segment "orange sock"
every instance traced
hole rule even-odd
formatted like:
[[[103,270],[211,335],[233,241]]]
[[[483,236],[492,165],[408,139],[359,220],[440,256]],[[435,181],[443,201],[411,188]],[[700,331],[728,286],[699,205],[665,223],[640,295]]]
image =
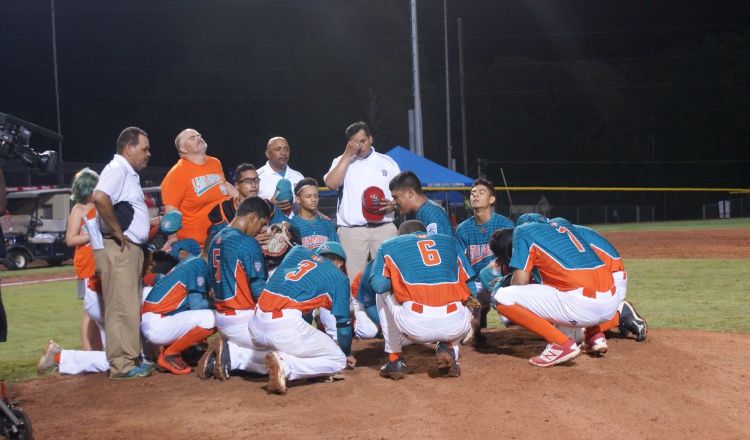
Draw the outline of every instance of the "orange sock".
[[[553,326],[552,324],[523,307],[517,304],[506,306],[498,304],[497,307],[498,312],[514,323],[544,338],[548,342],[563,345],[567,342],[568,337]]]
[[[196,326],[165,349],[163,354],[166,356],[177,355],[195,343],[199,343],[210,336],[217,332],[216,328],[206,329]]]
[[[60,361],[60,359],[61,353],[57,353],[54,357],[54,362],[59,365]]]
[[[616,326],[619,326],[619,321],[620,313],[616,312],[614,316],[608,321],[599,325],[601,333],[602,332],[606,331]]]
[[[389,361],[392,362],[396,360],[400,357],[403,356],[403,352],[398,352],[396,353],[390,353],[389,356]]]

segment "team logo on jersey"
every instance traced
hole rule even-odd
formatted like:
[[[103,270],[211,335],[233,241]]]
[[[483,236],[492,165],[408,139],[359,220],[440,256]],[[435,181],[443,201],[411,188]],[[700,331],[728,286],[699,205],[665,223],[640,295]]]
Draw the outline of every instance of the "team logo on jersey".
[[[222,240],[222,237],[220,237],[222,236],[216,237],[215,242],[215,243],[217,246],[221,244]]]
[[[262,267],[261,262],[257,261],[255,261],[254,264],[254,269],[256,272],[260,272]]]
[[[197,195],[200,196],[213,187],[222,184],[223,178],[218,174],[207,174],[209,175],[195,177],[192,181],[192,184]]]
[[[386,177],[388,174],[387,170],[383,169],[381,169],[381,171],[384,177]]]
[[[196,279],[196,284],[198,287],[202,287],[205,285],[205,281],[204,277],[200,276],[199,275]]]
[[[469,245],[468,252],[469,260],[472,265],[477,263],[486,257],[493,256],[493,254],[488,244],[481,245]]]
[[[308,249],[312,250],[316,248],[329,240],[327,236],[317,235],[313,235],[302,238],[302,245]]]

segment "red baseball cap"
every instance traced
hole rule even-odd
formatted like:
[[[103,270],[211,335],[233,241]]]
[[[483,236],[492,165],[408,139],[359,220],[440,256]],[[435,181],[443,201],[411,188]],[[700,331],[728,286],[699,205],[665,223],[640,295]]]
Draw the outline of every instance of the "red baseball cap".
[[[386,199],[383,190],[376,186],[372,186],[365,189],[362,195],[362,211],[363,215],[368,222],[381,222],[386,214],[377,212],[382,208],[378,203]]]

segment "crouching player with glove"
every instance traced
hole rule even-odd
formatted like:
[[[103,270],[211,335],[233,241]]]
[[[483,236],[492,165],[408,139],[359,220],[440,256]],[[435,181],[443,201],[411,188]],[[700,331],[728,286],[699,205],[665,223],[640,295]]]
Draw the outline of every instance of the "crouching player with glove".
[[[380,370],[380,376],[398,380],[406,377],[407,373],[402,351],[405,340],[403,336],[416,343],[437,343],[436,360],[441,376],[455,377],[461,375],[458,361],[458,342],[470,331],[472,314],[463,302],[470,298],[474,288],[474,273],[463,251],[456,240],[446,234],[427,234],[424,225],[420,221],[412,220],[403,223],[399,230],[399,236],[387,240],[381,245],[375,258],[369,282],[377,295],[376,299],[386,350],[390,359]]]
[[[164,346],[159,353],[157,364],[159,369],[176,374],[189,374],[192,370],[182,358],[181,353],[194,344],[201,343],[217,331],[214,311],[209,309],[212,302],[209,298],[208,280],[209,274],[207,262],[210,239],[208,240],[199,256],[189,255],[181,260],[172,270],[157,282],[146,297],[142,307],[141,330],[146,340],[154,344]],[[193,247],[199,249],[198,243],[191,239],[181,240],[194,242]]]
[[[265,355],[265,363],[269,376],[268,393],[286,394],[288,380],[318,377],[343,378],[340,374],[343,369],[355,367],[356,360],[351,353],[352,332],[349,307],[350,298],[348,277],[343,273],[347,256],[338,242],[325,242],[313,252],[301,246],[294,247],[271,276],[259,298],[255,311],[250,320],[249,330],[255,346],[271,351]],[[318,307],[328,308],[336,319],[338,345],[324,333],[315,329],[303,319],[303,315]]]

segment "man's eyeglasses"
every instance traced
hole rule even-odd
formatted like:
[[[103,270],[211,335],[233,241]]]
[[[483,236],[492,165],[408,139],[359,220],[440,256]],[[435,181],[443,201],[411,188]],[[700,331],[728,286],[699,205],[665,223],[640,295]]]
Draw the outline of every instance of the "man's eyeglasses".
[[[261,180],[260,177],[256,177],[254,178],[249,178],[243,179],[238,182],[240,184],[259,184],[260,180]]]

